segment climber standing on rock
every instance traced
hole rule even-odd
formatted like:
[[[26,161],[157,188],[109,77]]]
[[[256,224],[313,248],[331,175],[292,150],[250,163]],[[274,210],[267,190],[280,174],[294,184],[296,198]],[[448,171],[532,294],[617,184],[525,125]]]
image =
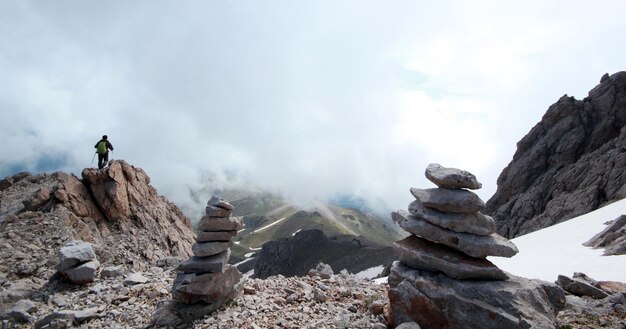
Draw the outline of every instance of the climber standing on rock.
[[[98,155],[98,168],[101,169],[108,163],[108,156],[109,148],[112,152],[114,149],[112,145],[108,140],[108,136],[107,135],[103,135],[101,140],[97,142],[95,146],[94,147],[96,148],[96,152]]]

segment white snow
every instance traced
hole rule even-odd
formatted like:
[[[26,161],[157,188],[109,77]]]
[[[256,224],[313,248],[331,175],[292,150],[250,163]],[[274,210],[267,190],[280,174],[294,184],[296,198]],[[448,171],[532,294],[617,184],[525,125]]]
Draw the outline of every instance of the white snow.
[[[243,256],[246,258],[250,258],[253,254],[254,256],[255,252],[249,252],[251,253],[247,253]]]
[[[626,255],[608,256],[602,256],[604,248],[594,249],[581,245],[606,228],[605,222],[615,219],[626,212],[626,198],[597,210],[561,223],[511,240],[519,248],[519,253],[511,258],[489,257],[489,260],[502,269],[515,275],[530,278],[536,278],[552,282],[556,280],[559,275],[572,276],[574,272],[581,272],[596,280],[604,280],[626,282]]]
[[[383,271],[384,267],[383,265],[380,265],[375,267],[369,268],[355,274],[358,278],[367,279],[372,279],[377,276]]]
[[[260,228],[252,232],[252,234],[264,230],[277,224],[284,220],[287,217],[283,217],[278,220],[270,224]]]
[[[233,265],[236,267],[247,262],[252,260],[254,258],[247,258]]]
[[[294,236],[303,229],[299,229],[297,230],[293,233],[292,232],[292,236]]]
[[[262,249],[262,247],[254,248],[251,247],[251,248],[248,249],[252,251],[257,251]]]

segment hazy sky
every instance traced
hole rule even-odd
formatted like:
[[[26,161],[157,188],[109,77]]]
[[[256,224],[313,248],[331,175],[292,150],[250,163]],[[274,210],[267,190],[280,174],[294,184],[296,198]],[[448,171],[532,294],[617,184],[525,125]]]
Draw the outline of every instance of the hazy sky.
[[[431,162],[472,171],[485,186],[478,193],[485,201],[495,192],[497,176],[512,158],[517,142],[539,121],[549,106],[565,94],[581,99],[599,82],[601,75],[626,69],[626,1],[609,1],[413,1],[42,1],[0,0],[0,177],[24,169],[34,171],[60,169],[77,173],[91,165],[94,143],[106,133],[115,147],[112,158],[123,159],[147,171],[158,191],[180,205],[189,203],[189,190],[202,188],[212,176],[215,188],[228,176],[259,187],[284,193],[301,202],[346,193],[385,200],[391,208],[405,207],[410,200],[409,187],[435,187],[424,178],[424,168]]]

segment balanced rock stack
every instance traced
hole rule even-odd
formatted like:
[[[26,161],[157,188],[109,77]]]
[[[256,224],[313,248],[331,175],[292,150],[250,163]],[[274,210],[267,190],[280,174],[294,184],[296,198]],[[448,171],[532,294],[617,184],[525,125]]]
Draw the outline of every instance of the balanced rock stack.
[[[79,240],[72,240],[65,244],[58,252],[59,260],[57,267],[58,271],[66,278],[73,283],[82,284],[93,282],[101,265],[96,258],[96,255],[90,243]]]
[[[470,279],[503,280],[508,278],[506,274],[485,258],[489,256],[513,257],[518,251],[514,244],[497,234],[494,219],[481,213],[485,206],[484,202],[474,193],[466,189],[477,189],[482,187],[474,175],[466,171],[450,168],[445,168],[437,164],[430,164],[426,170],[426,177],[439,187],[431,189],[409,189],[416,200],[409,205],[409,214],[402,210],[392,213],[392,218],[403,229],[412,234],[406,239],[393,243],[400,262],[417,269],[441,272],[454,279]]]
[[[400,210],[392,213],[392,218],[403,229],[411,234],[408,238],[395,242],[394,247],[399,261],[394,262],[388,280],[390,287],[389,293],[391,325],[414,321],[424,328],[509,328],[550,327],[554,322],[559,303],[557,299],[548,297],[558,295],[558,288],[553,284],[543,282],[539,283],[506,273],[485,258],[489,256],[513,257],[518,251],[514,244],[496,233],[494,220],[481,212],[486,204],[474,193],[468,190],[482,187],[474,175],[466,171],[430,164],[426,170],[426,177],[439,187],[431,189],[410,189],[416,200],[409,205],[409,212]]]
[[[230,248],[233,244],[233,239],[243,226],[242,218],[236,217],[230,217],[234,207],[223,199],[214,196],[207,202],[206,213],[201,219],[198,226],[199,232],[196,239],[196,243],[192,246],[193,256],[179,265],[179,272],[175,279],[172,290],[172,298],[178,303],[177,312],[180,317],[184,319],[197,317],[210,313],[232,299],[242,290],[245,279],[236,267],[227,264],[230,254]]]

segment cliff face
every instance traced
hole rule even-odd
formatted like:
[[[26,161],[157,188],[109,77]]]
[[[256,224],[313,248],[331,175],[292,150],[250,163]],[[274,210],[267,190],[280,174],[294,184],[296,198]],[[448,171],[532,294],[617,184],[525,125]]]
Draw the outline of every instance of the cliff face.
[[[194,240],[190,222],[176,206],[157,194],[145,172],[122,161],[116,160],[103,170],[85,169],[82,173],[83,179],[62,172],[34,175],[23,173],[0,180],[0,233],[4,242],[0,243],[0,274],[10,281],[17,278],[32,280],[36,285],[54,275],[59,247],[69,240],[78,239],[92,243],[98,258],[103,266],[120,265],[137,270],[144,270],[155,264],[158,260],[170,257],[188,257],[191,253],[191,245]]]
[[[611,202],[626,197],[626,124],[626,72],[619,72],[612,75],[605,74],[598,85],[590,91],[588,96],[582,100],[564,96],[551,106],[541,120],[517,145],[517,150],[512,160],[499,176],[497,191],[487,203],[486,212],[495,218],[500,235],[511,238],[550,226],[596,209]]]

